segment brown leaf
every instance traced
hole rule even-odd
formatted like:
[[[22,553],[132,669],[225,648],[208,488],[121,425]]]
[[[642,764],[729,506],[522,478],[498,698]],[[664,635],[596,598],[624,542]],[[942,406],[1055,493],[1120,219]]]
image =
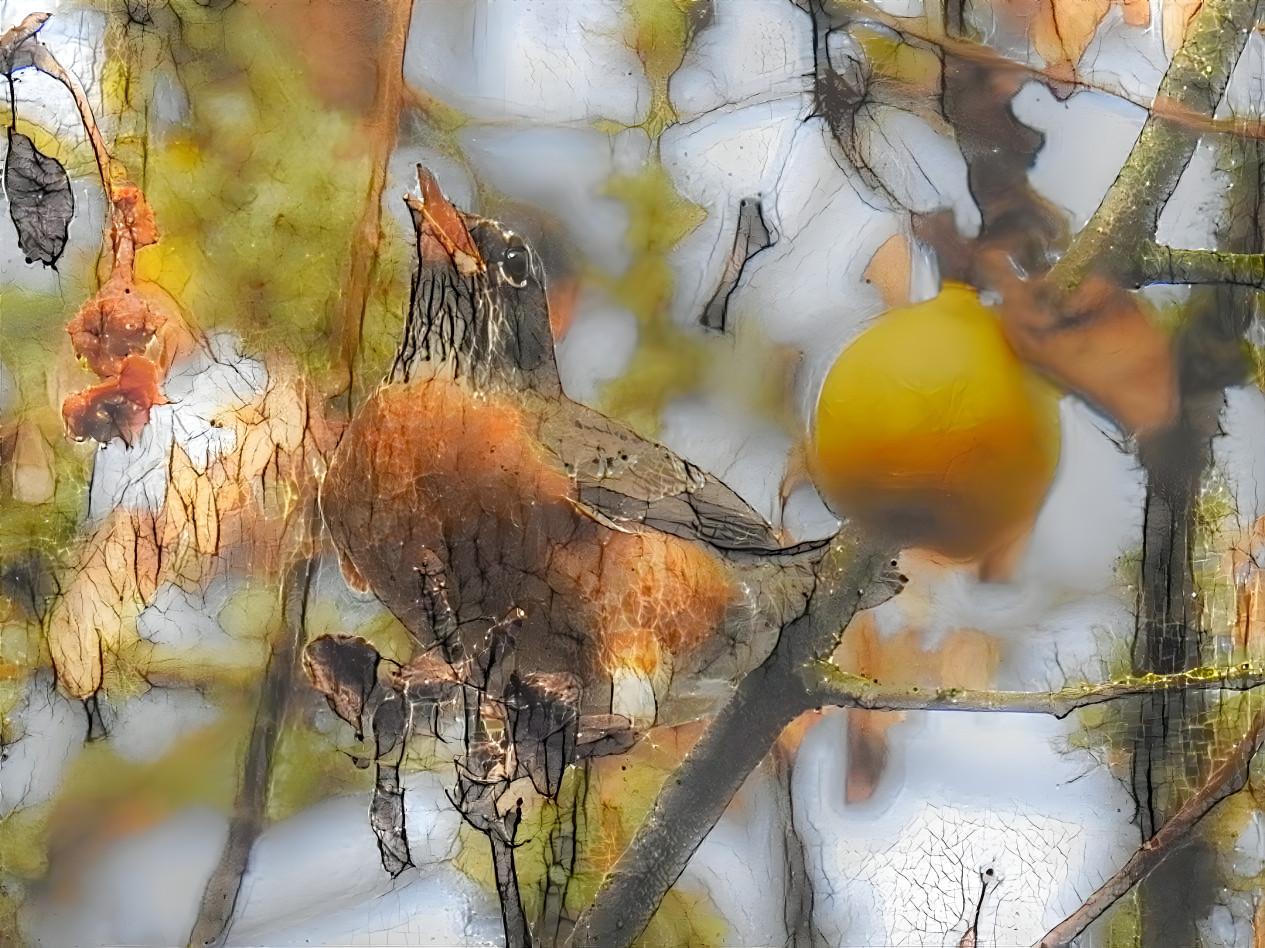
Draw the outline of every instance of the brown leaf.
[[[1171,339],[1145,312],[1141,298],[1094,276],[1087,280],[1066,300],[1038,284],[1021,281],[1012,275],[999,281],[1005,283],[1001,314],[1008,338],[1019,356],[1107,412],[1129,433],[1144,433],[1172,423],[1178,408],[1177,375]]]

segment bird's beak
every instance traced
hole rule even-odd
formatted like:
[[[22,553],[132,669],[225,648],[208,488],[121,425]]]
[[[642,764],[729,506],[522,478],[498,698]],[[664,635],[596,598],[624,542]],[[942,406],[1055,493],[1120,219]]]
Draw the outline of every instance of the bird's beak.
[[[463,277],[486,271],[486,266],[469,232],[463,216],[443,194],[433,174],[419,163],[417,167],[420,197],[409,194],[404,197],[413,217],[417,237],[419,254],[421,262],[448,260]]]

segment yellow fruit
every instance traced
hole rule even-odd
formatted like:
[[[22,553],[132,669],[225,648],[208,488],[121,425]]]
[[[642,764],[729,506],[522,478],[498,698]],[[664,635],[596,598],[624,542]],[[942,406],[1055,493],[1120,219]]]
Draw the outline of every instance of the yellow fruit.
[[[1033,521],[1051,481],[1058,457],[1057,394],[1025,368],[1013,353],[996,318],[967,286],[947,282],[939,296],[929,301],[888,311],[844,351],[828,374],[819,399],[809,457],[814,479],[828,504],[837,512],[906,545],[924,547],[954,557],[977,557],[1021,535]]]

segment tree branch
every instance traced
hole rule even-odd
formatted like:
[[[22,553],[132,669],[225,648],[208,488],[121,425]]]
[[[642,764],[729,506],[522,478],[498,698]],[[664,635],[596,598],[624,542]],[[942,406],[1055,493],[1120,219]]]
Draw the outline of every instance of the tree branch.
[[[1204,785],[1157,833],[1144,843],[1117,873],[1089,897],[1083,905],[1050,931],[1037,944],[1036,948],[1057,948],[1068,944],[1168,856],[1193,826],[1207,814],[1217,803],[1241,789],[1246,783],[1251,760],[1265,738],[1265,710],[1261,710],[1253,720],[1247,732],[1236,744],[1229,756],[1212,771]]]
[[[1227,284],[1265,289],[1265,254],[1183,249],[1172,248],[1149,241],[1139,247],[1134,272],[1128,282],[1140,286],[1157,283],[1192,284]]]
[[[274,635],[249,742],[228,835],[219,861],[206,885],[188,944],[194,948],[223,945],[229,931],[252,849],[263,829],[276,749],[292,692],[305,626],[308,598],[315,569],[315,560],[309,555],[302,556],[289,566],[281,587],[282,621]],[[305,513],[305,534],[315,513],[314,507]]]
[[[1047,277],[1053,285],[1067,291],[1079,286],[1092,271],[1110,275],[1134,272],[1137,249],[1153,242],[1161,212],[1174,191],[1198,144],[1199,132],[1158,112],[1152,112],[1122,169],[1098,209]],[[1211,116],[1222,98],[1232,70],[1257,19],[1258,0],[1206,0],[1188,27],[1187,38],[1173,58],[1158,91],[1157,100],[1166,103],[1165,111],[1198,113]]]
[[[827,661],[817,661],[805,668],[806,687],[815,700],[814,707],[827,705],[868,710],[895,711],[956,711],[1048,714],[1060,719],[1081,708],[1133,696],[1166,692],[1219,690],[1248,691],[1265,685],[1265,663],[1255,662],[1224,669],[1206,667],[1169,675],[1149,675],[1096,684],[1076,685],[1050,692],[1008,692],[955,689],[922,690],[918,688],[888,688],[870,679],[847,672]]]
[[[666,780],[651,811],[577,923],[573,938],[573,945],[623,948],[640,935],[700,844],[715,825],[738,790],[785,727],[800,713],[816,706],[801,674],[804,663],[823,659],[832,653],[856,608],[876,604],[864,591],[882,582],[881,573],[891,559],[891,550],[870,544],[855,528],[844,526],[818,568],[817,585],[804,615],[785,626],[774,650],[763,664],[747,675],[676,771]]]

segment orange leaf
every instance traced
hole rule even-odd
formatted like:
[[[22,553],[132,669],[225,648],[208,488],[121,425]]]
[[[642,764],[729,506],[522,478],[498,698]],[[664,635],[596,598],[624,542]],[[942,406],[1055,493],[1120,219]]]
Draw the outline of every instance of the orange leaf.
[[[911,254],[908,240],[902,234],[895,234],[886,240],[873,255],[864,273],[865,282],[875,286],[887,308],[902,306],[910,302]]]

